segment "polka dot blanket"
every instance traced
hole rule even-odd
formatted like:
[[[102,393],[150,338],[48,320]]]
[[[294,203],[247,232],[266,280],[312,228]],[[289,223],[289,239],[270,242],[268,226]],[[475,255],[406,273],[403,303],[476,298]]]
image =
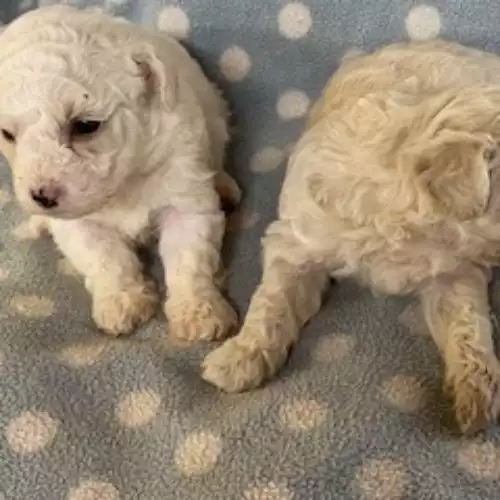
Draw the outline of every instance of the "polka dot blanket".
[[[297,500],[500,499],[500,426],[473,438],[461,438],[454,427],[449,403],[441,393],[442,371],[439,355],[427,332],[419,309],[410,300],[376,297],[348,282],[333,286],[320,313],[311,321],[282,373],[264,388],[242,395],[224,395],[199,378],[199,363],[212,346],[176,344],[168,335],[162,314],[131,337],[112,340],[98,333],[89,316],[89,300],[80,280],[47,239],[30,241],[23,230],[23,216],[13,199],[8,168],[2,164],[0,170],[0,487],[0,500],[195,500],[200,499]],[[230,217],[224,256],[229,269],[228,294],[243,315],[259,277],[259,238],[273,217],[288,151],[300,132],[306,112],[346,51],[372,49],[389,41],[432,38],[439,35],[500,53],[499,0],[428,0],[425,4],[412,0],[69,0],[73,5],[96,5],[132,20],[178,34],[224,91],[234,111],[234,137],[228,165],[245,190],[243,207]],[[3,23],[36,5],[36,0],[1,0],[0,9]],[[500,287],[492,285],[493,303],[499,304]]]

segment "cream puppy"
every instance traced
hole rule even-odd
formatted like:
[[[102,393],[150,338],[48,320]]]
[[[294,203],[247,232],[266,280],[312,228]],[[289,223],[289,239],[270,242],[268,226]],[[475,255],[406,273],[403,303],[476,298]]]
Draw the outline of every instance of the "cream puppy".
[[[307,129],[290,158],[280,199],[278,220],[270,225],[263,241],[263,275],[240,333],[210,354],[204,363],[204,378],[226,391],[239,391],[254,388],[275,374],[285,361],[290,347],[298,340],[300,327],[317,312],[329,277],[354,277],[371,288],[390,294],[416,293],[421,299],[429,327],[444,360],[446,384],[454,398],[458,423],[463,431],[472,431],[498,418],[500,406],[500,366],[494,351],[487,290],[491,267],[500,262],[500,171],[496,159],[500,133],[500,58],[450,43],[438,41],[392,45],[375,53],[346,60],[331,80],[312,112]]]
[[[239,198],[238,186],[223,170],[224,151],[228,137],[226,106],[218,92],[178,42],[167,36],[145,30],[95,11],[80,11],[64,5],[31,11],[13,22],[0,37],[0,108],[1,148],[11,167],[16,195],[21,205],[49,230],[60,249],[83,276],[93,300],[93,318],[102,330],[113,335],[129,332],[153,314],[157,300],[153,285],[144,278],[134,245],[153,232],[158,235],[160,255],[166,270],[165,277],[168,293],[165,308],[172,334],[188,340],[221,338],[236,323],[236,315],[221,294],[213,279],[220,266],[219,254],[225,223],[218,191],[237,202]]]

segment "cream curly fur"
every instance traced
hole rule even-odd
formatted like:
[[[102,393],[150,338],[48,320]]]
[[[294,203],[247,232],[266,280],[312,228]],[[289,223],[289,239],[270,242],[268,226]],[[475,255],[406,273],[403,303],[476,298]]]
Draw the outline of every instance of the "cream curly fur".
[[[165,265],[168,295],[165,307],[172,334],[189,339],[213,339],[225,335],[236,322],[236,316],[213,281],[220,264],[219,252],[225,224],[218,192],[238,202],[240,194],[237,185],[223,170],[224,151],[228,137],[226,104],[200,68],[175,39],[112,18],[95,10],[80,11],[65,5],[33,10],[13,22],[0,36],[0,125],[2,129],[1,148],[11,167],[16,195],[22,206],[35,217],[39,227],[41,218],[61,250],[82,275],[93,300],[93,316],[100,329],[114,335],[128,332],[154,314],[157,297],[153,286],[144,276],[133,246],[152,233],[158,233],[160,255]],[[73,134],[74,120],[97,121],[103,123],[94,133],[83,135]],[[41,189],[57,199],[57,205],[45,209],[32,196]]]
[[[291,155],[280,199],[278,220],[270,225],[263,241],[263,276],[239,334],[208,355],[204,362],[204,378],[226,391],[239,391],[254,388],[275,374],[285,361],[289,349],[298,338],[300,329],[318,310],[328,277],[354,277],[373,289],[391,294],[415,293],[421,297],[429,327],[444,359],[446,384],[453,394],[458,422],[463,431],[472,431],[496,419],[500,410],[500,367],[493,348],[487,291],[490,268],[498,263],[500,246],[500,170],[496,157],[500,134],[500,58],[448,42],[430,42],[391,45],[373,54],[346,59],[311,112],[309,125]]]

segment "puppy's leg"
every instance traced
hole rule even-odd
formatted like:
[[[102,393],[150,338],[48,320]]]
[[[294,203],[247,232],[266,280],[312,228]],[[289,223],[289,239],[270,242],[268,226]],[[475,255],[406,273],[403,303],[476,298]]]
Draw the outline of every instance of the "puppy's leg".
[[[84,276],[86,286],[93,298],[93,318],[99,328],[112,335],[117,335],[130,332],[139,324],[149,319],[154,313],[157,302],[157,296],[151,283],[143,278],[140,262],[136,255],[119,233],[112,229],[88,222],[51,220],[50,229],[56,243],[78,272]]]
[[[437,280],[422,292],[422,302],[427,322],[444,359],[445,367],[445,387],[450,390],[454,398],[457,422],[463,432],[472,432],[496,420],[500,410],[500,365],[495,355],[492,337],[492,327],[489,316],[489,308],[487,292],[488,277],[486,272],[472,267],[455,277]]]
[[[290,348],[298,339],[299,330],[309,318],[317,312],[320,306],[322,293],[328,278],[326,270],[320,265],[314,263],[305,248],[294,237],[288,224],[279,220],[270,226],[263,241],[263,275],[261,283],[253,297],[241,332],[208,355],[203,364],[203,377],[208,381],[226,391],[235,392],[254,388],[261,384],[264,380],[273,376],[285,362]]]
[[[223,297],[214,279],[220,268],[220,250],[225,224],[224,214],[218,209],[207,213],[189,213],[173,208],[167,208],[160,216],[160,235],[159,252],[164,264],[168,298],[165,304],[165,311],[172,334],[185,340],[215,340],[227,335],[237,322],[237,315]]]

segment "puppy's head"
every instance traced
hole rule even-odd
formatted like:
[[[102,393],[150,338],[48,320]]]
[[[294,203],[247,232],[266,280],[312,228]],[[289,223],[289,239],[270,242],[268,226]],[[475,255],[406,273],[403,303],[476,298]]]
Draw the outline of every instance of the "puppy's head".
[[[410,118],[401,122],[405,124],[396,136],[398,162],[399,169],[406,181],[407,188],[415,193],[420,212],[430,213],[439,217],[444,216],[464,221],[474,219],[484,214],[488,207],[500,197],[500,164],[497,151],[500,140],[500,87],[472,87],[462,90],[456,90],[431,97],[418,106],[417,111],[411,110]]]
[[[0,52],[0,149],[10,164],[17,198],[27,211],[62,218],[77,218],[94,212],[108,203],[131,175],[140,174],[141,158],[146,157],[147,136],[155,127],[152,101],[162,82],[162,68],[151,47],[130,43],[123,47],[119,38],[112,40],[99,33],[89,35],[56,23],[48,27],[39,27],[40,34],[25,42],[12,43],[12,33],[6,49]]]

